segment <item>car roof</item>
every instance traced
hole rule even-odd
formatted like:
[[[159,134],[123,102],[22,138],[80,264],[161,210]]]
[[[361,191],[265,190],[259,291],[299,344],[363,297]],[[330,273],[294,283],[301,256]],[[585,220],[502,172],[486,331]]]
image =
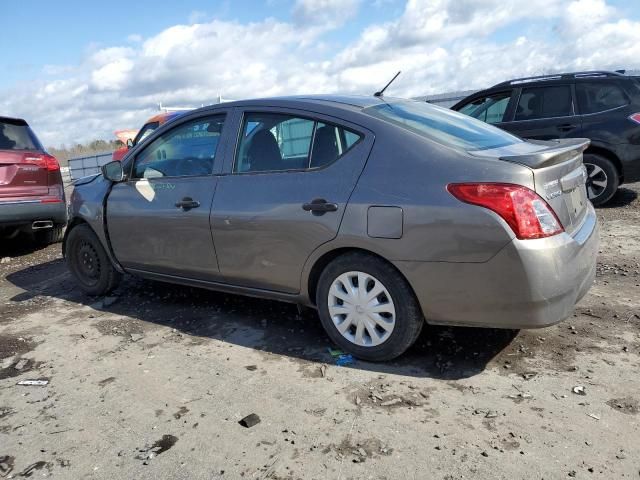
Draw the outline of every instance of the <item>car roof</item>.
[[[145,125],[149,123],[156,122],[160,124],[166,123],[166,122],[183,114],[188,112],[188,110],[183,111],[175,111],[165,112],[159,113],[149,118],[145,123]]]
[[[298,95],[260,98],[241,100],[212,105],[204,108],[227,107],[232,107],[237,106],[246,107],[250,106],[263,107],[268,106],[311,107],[319,105],[330,106],[334,108],[353,111],[362,109],[368,107],[391,102],[402,102],[411,100],[391,97],[381,97],[358,95],[340,95],[316,94],[314,95]]]
[[[28,123],[23,119],[10,117],[0,116],[0,122],[13,124],[14,125],[24,126],[28,126]]]
[[[563,73],[517,78],[501,82],[486,90],[497,88],[506,87],[516,87],[521,85],[541,83],[582,79],[590,79],[613,78],[618,80],[623,79],[633,79],[634,77],[623,74],[619,72],[603,71],[581,71],[579,72]]]

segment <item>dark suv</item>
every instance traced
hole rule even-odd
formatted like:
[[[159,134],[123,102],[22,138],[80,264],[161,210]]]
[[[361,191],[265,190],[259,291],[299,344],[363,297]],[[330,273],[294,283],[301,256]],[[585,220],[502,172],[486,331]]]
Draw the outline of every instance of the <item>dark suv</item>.
[[[543,140],[572,137],[591,139],[591,144],[584,154],[584,163],[588,171],[587,189],[590,200],[596,205],[602,205],[612,197],[620,184],[640,181],[640,77],[629,76],[616,72],[594,71],[532,77],[507,81],[471,95],[454,105],[452,109],[492,124],[524,138]]]
[[[58,160],[46,152],[25,120],[5,117],[0,117],[0,238],[13,237],[22,231],[32,234],[43,243],[52,243],[61,240],[67,219],[67,210],[62,179]]]

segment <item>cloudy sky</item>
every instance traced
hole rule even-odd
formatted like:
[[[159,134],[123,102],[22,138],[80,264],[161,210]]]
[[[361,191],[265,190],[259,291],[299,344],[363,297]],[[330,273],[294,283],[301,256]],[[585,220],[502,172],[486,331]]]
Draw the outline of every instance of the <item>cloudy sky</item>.
[[[182,0],[175,2],[110,0],[106,2],[27,0],[2,3],[0,22],[0,72],[0,114],[27,118],[46,145],[56,146],[100,138],[111,139],[115,129],[136,128],[162,104],[172,106],[198,106],[209,103],[220,95],[231,99],[288,94],[337,92],[370,94],[380,88],[398,69],[403,72],[386,94],[405,97],[486,87],[510,77],[582,69],[640,68],[640,0],[337,0],[298,0],[234,1]]]

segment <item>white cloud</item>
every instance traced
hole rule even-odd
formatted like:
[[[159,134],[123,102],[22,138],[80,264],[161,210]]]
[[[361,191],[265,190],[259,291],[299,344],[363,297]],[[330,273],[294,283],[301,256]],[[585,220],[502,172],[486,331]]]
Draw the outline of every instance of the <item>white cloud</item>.
[[[323,26],[334,27],[342,25],[356,14],[359,8],[360,0],[297,0],[293,9],[293,16],[296,21],[302,24],[323,25]]]
[[[351,42],[340,46],[335,28],[357,11],[358,2],[327,0],[313,1],[300,0],[295,4],[291,23],[270,18],[250,23],[216,20],[173,26],[149,38],[129,38],[127,46],[89,47],[81,64],[42,67],[42,75],[30,82],[17,84],[0,93],[0,112],[27,118],[48,146],[111,137],[115,129],[139,127],[161,101],[165,105],[202,105],[220,95],[231,99],[284,94],[334,92],[370,94],[383,86],[398,69],[404,72],[388,90],[389,95],[414,96],[460,89],[481,88],[514,76],[595,68],[638,68],[640,60],[639,21],[624,18],[604,0],[527,0],[410,0],[400,15],[367,27]]]

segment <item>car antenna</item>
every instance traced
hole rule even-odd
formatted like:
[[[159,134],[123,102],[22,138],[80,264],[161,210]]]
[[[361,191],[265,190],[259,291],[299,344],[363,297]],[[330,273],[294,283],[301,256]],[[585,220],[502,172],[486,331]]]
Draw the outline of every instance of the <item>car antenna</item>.
[[[374,93],[374,96],[377,97],[382,97],[384,92],[399,75],[400,75],[401,71],[398,71],[394,77],[387,83],[383,89],[379,91]]]

